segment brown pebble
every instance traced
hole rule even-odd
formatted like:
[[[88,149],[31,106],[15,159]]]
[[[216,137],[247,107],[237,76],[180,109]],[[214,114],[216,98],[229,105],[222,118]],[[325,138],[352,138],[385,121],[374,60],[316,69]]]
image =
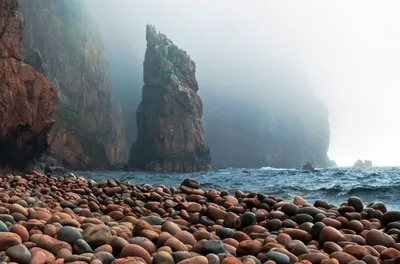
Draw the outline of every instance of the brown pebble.
[[[132,256],[136,257],[140,257],[144,259],[145,260],[147,264],[151,264],[151,257],[149,253],[143,248],[137,245],[131,244],[127,244],[122,250],[120,254],[121,259],[122,258]]]
[[[22,243],[22,239],[21,238],[18,234],[10,232],[0,232],[0,251],[4,251],[8,248],[13,246],[18,245]]]
[[[339,264],[346,264],[354,260],[357,260],[357,258],[345,252],[335,252],[331,254],[330,257],[333,258],[337,259],[339,262]]]

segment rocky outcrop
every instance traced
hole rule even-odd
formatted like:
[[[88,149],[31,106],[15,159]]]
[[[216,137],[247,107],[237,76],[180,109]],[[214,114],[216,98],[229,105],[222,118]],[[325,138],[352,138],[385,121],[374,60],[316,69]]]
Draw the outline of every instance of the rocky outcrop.
[[[307,161],[305,165],[303,165],[302,170],[312,170],[310,171],[314,170],[314,167],[308,162]]]
[[[144,64],[144,82],[142,100],[136,113],[138,136],[132,147],[128,167],[139,169],[150,169],[166,171],[196,171],[210,169],[210,152],[205,143],[202,128],[202,102],[198,94],[198,84],[195,76],[196,66],[187,53],[176,46],[164,35],[156,32],[153,26],[148,25],[146,29],[147,46]]]
[[[368,160],[365,160],[364,162],[360,159],[356,161],[353,166],[355,168],[361,168],[368,167],[372,167],[372,161]]]
[[[17,10],[18,3],[17,0],[2,0],[0,3],[0,151],[0,167],[22,168],[31,160],[38,157],[45,151],[48,146],[48,134],[54,122],[54,109],[57,91],[42,74],[38,72],[31,66],[22,62],[21,46],[23,31],[23,16]]]
[[[366,167],[372,167],[372,161],[370,160],[365,160],[364,163]]]
[[[353,165],[354,169],[355,168],[365,167],[365,163],[361,160],[360,159],[356,161]]]
[[[125,143],[122,113],[117,105],[113,105],[107,59],[97,25],[92,19],[83,1],[71,0],[20,0],[20,10],[25,18],[26,29],[24,33],[23,45],[26,62],[31,64],[45,75],[58,89],[56,116],[56,124],[50,132],[50,147],[42,157],[41,161],[49,165],[61,165],[71,169],[109,168],[117,166],[126,162],[129,150]]]

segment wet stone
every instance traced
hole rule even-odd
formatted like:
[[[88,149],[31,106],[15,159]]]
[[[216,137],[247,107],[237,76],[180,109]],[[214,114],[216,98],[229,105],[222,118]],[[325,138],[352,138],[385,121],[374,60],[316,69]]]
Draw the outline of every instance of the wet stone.
[[[82,235],[76,228],[69,226],[64,226],[60,228],[57,234],[57,238],[60,240],[64,241],[72,245],[74,244],[76,240],[81,239],[82,239]]]
[[[77,239],[79,240],[76,240],[73,246],[73,249],[74,253],[79,254],[79,255],[85,253],[92,253],[93,251],[92,249],[86,241],[82,239]]]
[[[264,263],[270,260],[274,261],[277,264],[290,264],[290,258],[286,255],[282,253],[273,251],[271,251],[267,253],[261,258],[261,262]]]
[[[203,254],[206,255],[210,253],[216,254],[223,253],[227,253],[227,251],[224,247],[223,243],[221,241],[217,240],[209,240],[204,244],[203,249]]]

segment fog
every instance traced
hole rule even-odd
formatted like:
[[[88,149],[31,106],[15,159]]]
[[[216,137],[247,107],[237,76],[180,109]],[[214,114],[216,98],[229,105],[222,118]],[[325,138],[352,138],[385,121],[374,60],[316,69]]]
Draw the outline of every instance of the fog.
[[[188,52],[197,65],[197,75],[200,87],[199,95],[213,89],[209,84],[214,82],[219,84],[220,92],[233,94],[242,92],[264,94],[263,77],[272,66],[294,68],[293,73],[313,87],[315,94],[323,100],[329,109],[329,118],[331,134],[328,156],[342,166],[351,165],[358,159],[371,159],[375,165],[400,165],[400,158],[397,154],[400,147],[400,123],[397,118],[400,111],[399,96],[400,74],[398,74],[400,59],[400,2],[395,0],[391,1],[288,1],[282,0],[272,1],[262,0],[258,1],[208,0],[197,1],[179,0],[162,1],[146,0],[86,0],[89,9],[98,22],[101,30],[113,33],[112,37],[127,45],[131,45],[131,57],[127,56],[126,60],[134,59],[143,61],[145,48],[145,25],[149,23],[168,36],[180,47]],[[231,76],[231,79],[221,79],[220,76]],[[282,79],[288,76],[275,76]],[[286,92],[297,92],[290,89]]]

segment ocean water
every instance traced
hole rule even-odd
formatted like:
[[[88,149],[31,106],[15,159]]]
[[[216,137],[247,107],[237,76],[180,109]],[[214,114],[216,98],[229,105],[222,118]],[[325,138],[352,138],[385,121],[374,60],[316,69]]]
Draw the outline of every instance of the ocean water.
[[[277,169],[266,167],[258,169],[247,169],[248,173],[243,173],[241,169],[223,169],[212,171],[192,173],[164,173],[142,172],[109,171],[75,172],[76,175],[81,175],[94,180],[99,181],[110,178],[115,178],[137,184],[149,184],[154,185],[163,184],[169,187],[178,187],[184,178],[190,177],[200,181],[202,189],[209,189],[228,190],[233,194],[235,190],[254,191],[289,199],[299,195],[306,199],[311,203],[318,199],[322,199],[334,204],[339,205],[351,196],[359,196],[364,203],[377,202],[384,202],[390,210],[400,210],[400,167],[348,168],[340,168],[318,169],[314,171],[306,171],[291,169]]]

